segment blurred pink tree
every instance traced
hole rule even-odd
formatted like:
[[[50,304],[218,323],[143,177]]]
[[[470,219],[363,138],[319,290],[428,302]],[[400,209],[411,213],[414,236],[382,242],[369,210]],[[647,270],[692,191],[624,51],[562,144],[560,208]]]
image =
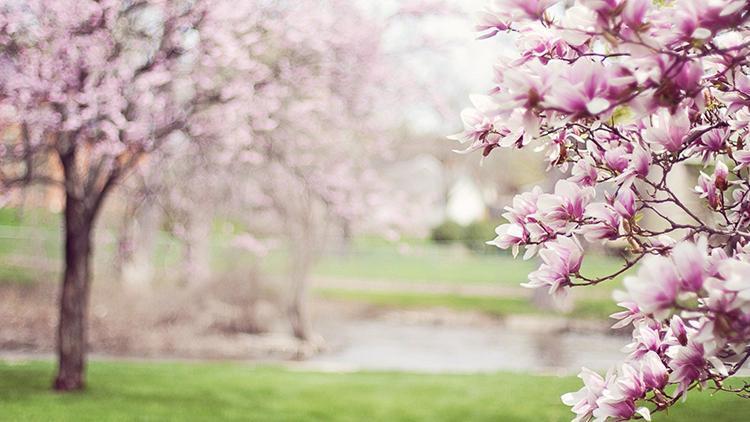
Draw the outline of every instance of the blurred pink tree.
[[[192,139],[186,148],[161,150],[169,164],[163,167],[161,159],[150,162],[163,174],[153,180],[173,222],[179,222],[179,234],[189,254],[185,255],[184,268],[190,282],[206,278],[208,230],[214,217],[225,217],[259,229],[262,235],[280,235],[288,256],[288,285],[283,288],[285,307],[294,335],[305,342],[314,339],[307,311],[309,274],[315,259],[325,248],[333,230],[345,230],[366,216],[369,209],[387,196],[388,188],[377,174],[378,166],[388,160],[389,142],[401,120],[384,117],[378,110],[391,109],[400,96],[389,71],[394,65],[382,47],[385,22],[368,18],[358,6],[342,0],[252,4],[223,1],[214,2],[204,18],[204,24],[214,29],[202,35],[195,66],[190,75],[195,92],[195,106],[184,133]],[[249,242],[255,250],[259,241]]]
[[[539,254],[542,266],[529,275],[528,287],[548,289],[551,295],[564,295],[572,288],[608,282],[640,263],[638,272],[624,278],[625,291],[616,294],[625,310],[614,315],[618,327],[634,327],[627,360],[603,377],[585,368],[581,374],[585,387],[562,397],[580,420],[622,420],[644,417],[674,405],[693,388],[710,388],[748,396],[750,386],[733,387],[724,382],[740,370],[750,355],[750,198],[748,131],[750,127],[750,80],[748,73],[750,2],[734,0],[653,2],[649,0],[581,0],[574,2],[500,0],[487,7],[478,26],[482,39],[508,32],[517,45],[517,54],[497,63],[493,88],[489,95],[472,97],[474,107],[463,112],[465,131],[453,137],[486,156],[498,148],[537,148],[544,150],[548,164],[566,175],[549,194],[537,188],[517,196],[504,215],[508,222],[497,228],[497,237],[492,243],[501,248],[524,249],[526,258]],[[627,244],[622,269],[603,277],[589,277],[580,272],[586,256],[582,241]],[[688,164],[702,165],[704,170],[695,180],[694,202],[678,192],[681,168]]]
[[[20,1],[6,0],[0,4],[0,97],[3,124],[19,128],[18,142],[4,145],[0,151],[0,190],[12,189],[31,183],[47,183],[62,187],[65,194],[64,231],[65,268],[62,283],[58,337],[59,368],[54,384],[56,390],[75,390],[83,388],[86,347],[86,322],[91,274],[92,232],[96,217],[113,186],[148,153],[158,147],[174,132],[185,126],[189,108],[178,100],[173,82],[184,67],[183,55],[189,50],[202,14],[196,4],[188,2],[152,0],[131,1],[45,0]]]

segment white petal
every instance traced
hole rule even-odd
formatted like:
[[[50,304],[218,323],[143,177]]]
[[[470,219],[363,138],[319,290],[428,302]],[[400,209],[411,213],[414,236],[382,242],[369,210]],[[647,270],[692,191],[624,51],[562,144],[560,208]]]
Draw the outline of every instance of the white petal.
[[[596,98],[587,103],[587,110],[590,114],[595,115],[600,113],[604,111],[610,107],[610,103],[608,100],[601,98]]]
[[[651,421],[651,416],[650,411],[648,408],[644,407],[639,407],[641,408],[636,409],[636,413],[640,414],[646,421]]]
[[[698,28],[692,33],[691,37],[695,39],[702,40],[704,40],[710,38],[712,34],[710,30],[705,28]]]

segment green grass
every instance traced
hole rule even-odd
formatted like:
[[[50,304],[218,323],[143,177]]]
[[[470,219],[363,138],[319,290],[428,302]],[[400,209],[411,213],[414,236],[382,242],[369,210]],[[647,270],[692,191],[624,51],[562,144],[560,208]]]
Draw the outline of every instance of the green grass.
[[[338,289],[319,289],[315,292],[325,298],[363,302],[378,306],[397,308],[431,308],[440,307],[463,311],[477,311],[500,317],[516,314],[552,314],[553,311],[538,309],[526,298],[479,296],[468,296],[452,294],[444,294],[358,291]],[[590,319],[606,319],[611,314],[620,310],[612,300],[604,299],[580,299],[575,301],[574,309],[567,316]]]
[[[471,254],[436,245],[423,245],[415,249],[413,253],[401,254],[393,245],[389,247],[360,249],[348,255],[332,255],[323,257],[315,268],[315,275],[339,278],[393,280],[411,282],[468,283],[501,283],[507,285],[517,285],[526,281],[529,273],[538,267],[536,260],[513,259],[511,256],[499,254]],[[614,272],[619,268],[620,262],[614,258],[594,255],[586,258],[581,272],[591,278]]]
[[[51,363],[37,362],[14,365],[0,362],[0,419],[7,421],[188,421],[239,420],[262,421],[569,421],[573,415],[559,400],[560,394],[580,388],[579,380],[573,377],[534,376],[518,374],[438,375],[374,372],[337,374],[293,371],[271,367],[253,367],[234,364],[143,363],[95,362],[89,366],[88,389],[83,393],[59,394],[49,391],[53,368]],[[727,422],[747,420],[750,409],[750,402],[725,393],[710,398],[708,393],[691,393],[687,402],[670,411],[670,415],[655,415],[655,420],[684,422],[714,420]]]

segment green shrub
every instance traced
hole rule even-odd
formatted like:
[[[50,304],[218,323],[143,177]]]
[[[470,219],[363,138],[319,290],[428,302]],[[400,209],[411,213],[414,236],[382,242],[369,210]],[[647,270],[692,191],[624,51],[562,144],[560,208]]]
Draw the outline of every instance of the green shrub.
[[[497,249],[496,247],[486,244],[487,241],[495,238],[495,228],[499,223],[492,220],[480,220],[471,223],[463,229],[462,241],[464,245],[472,251],[481,252],[491,251]]]
[[[454,221],[447,220],[432,229],[431,238],[434,242],[443,244],[452,243],[462,240],[463,234],[463,227]]]

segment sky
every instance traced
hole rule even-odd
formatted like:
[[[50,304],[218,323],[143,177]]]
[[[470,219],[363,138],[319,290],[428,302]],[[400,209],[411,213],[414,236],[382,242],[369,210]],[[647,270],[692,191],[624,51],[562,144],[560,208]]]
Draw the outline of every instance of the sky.
[[[406,19],[392,26],[386,36],[386,49],[397,52],[418,79],[438,90],[427,95],[423,104],[416,104],[404,110],[415,132],[439,132],[452,133],[461,129],[460,111],[470,105],[469,95],[473,93],[486,93],[490,88],[493,75],[493,65],[500,53],[509,43],[500,39],[478,40],[474,29],[478,13],[489,0],[445,0],[447,4],[457,10],[452,15],[423,18],[416,25],[414,20]],[[369,8],[372,13],[382,16],[392,14],[401,7],[422,0],[381,0],[374,9],[371,2]],[[442,103],[437,111],[432,103]],[[428,45],[424,49],[425,39]]]

